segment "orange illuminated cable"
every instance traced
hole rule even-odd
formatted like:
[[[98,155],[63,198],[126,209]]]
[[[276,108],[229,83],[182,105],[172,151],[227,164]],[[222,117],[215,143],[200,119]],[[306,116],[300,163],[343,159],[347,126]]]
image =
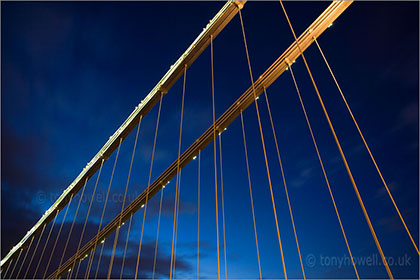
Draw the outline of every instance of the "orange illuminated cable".
[[[213,123],[213,132],[214,154],[214,165],[215,187],[215,197],[216,219],[216,225],[217,247],[217,261],[218,275],[218,279],[220,280],[220,262],[219,249],[220,251],[219,244],[219,238],[218,215],[218,199],[217,176],[217,158],[216,137],[215,116],[214,83],[214,72],[213,49],[213,35],[210,36],[211,63],[212,88],[211,90],[212,92],[212,101]]]
[[[275,144],[276,149],[279,163],[283,182],[286,196],[290,215],[295,238],[299,257],[303,278],[306,279],[306,277],[302,260],[299,244],[296,230],[293,215],[290,201],[288,191],[287,185],[286,181],[282,162],[279,150],[277,138],[271,112],[267,95],[266,90],[264,86],[264,91],[267,107],[271,125]]]
[[[341,146],[334,129],[319,92],[313,77],[306,60],[301,48],[299,44],[295,33],[290,21],[283,4],[281,0],[280,3],[292,32],[297,45],[310,77],[320,103],[336,143],[339,150],[352,184],[358,199],[371,232],[374,239],[379,252],[389,277],[393,280],[393,276],[390,269],[381,247],[367,212],[354,179]]]
[[[170,267],[170,279],[172,279],[173,256],[174,250],[175,225],[176,219],[177,205],[178,185],[178,176],[180,169],[180,155],[181,147],[182,125],[183,121],[184,101],[185,94],[186,78],[186,74],[187,66],[185,63],[184,68],[184,78],[183,85],[182,98],[181,113],[180,120],[179,141],[178,150],[177,167],[176,188],[175,198],[174,209],[173,230],[172,239],[171,258]]]
[[[4,274],[2,270],[1,273],[2,274],[1,277],[2,279],[6,279],[6,276],[8,271],[11,266],[12,262],[13,264],[14,259],[11,259],[11,260],[7,266],[5,272],[4,270]]]
[[[177,179],[178,181],[178,191],[176,199],[175,197],[176,207],[177,211],[176,211],[175,230],[174,248],[173,259],[173,269],[172,275],[173,273],[173,278],[175,278],[176,257],[177,247],[177,236],[178,230],[179,210],[180,194],[180,190],[181,180],[182,170],[180,169],[178,174],[179,174]]]
[[[2,279],[6,279],[5,276],[7,273],[11,263],[14,261],[12,260],[11,260],[5,269],[5,271],[3,267],[3,269],[0,273],[0,276]]]
[[[179,222],[178,223],[179,217],[179,213],[180,205],[179,207],[180,199],[180,191],[178,192],[178,196],[177,209],[178,209],[177,213],[176,222],[175,237],[174,260],[173,269],[173,273],[175,279],[176,260],[177,252],[177,241]],[[179,177],[179,185],[181,184],[182,172],[182,170],[180,170]]]
[[[23,267],[27,256],[29,252],[34,239],[34,237],[32,237],[32,238],[26,252],[21,265],[19,270],[16,276],[16,278],[18,278],[21,271]]]
[[[121,145],[123,138],[120,138],[115,159],[114,162],[112,171],[110,179],[108,186],[107,193],[105,199],[101,217],[96,237],[96,241],[95,242],[96,246],[94,247],[89,259],[88,267],[86,271],[85,278],[89,278],[89,276],[94,257],[99,240],[99,233],[101,229],[102,224],[105,213],[106,208],[110,190],[112,183],[115,170],[119,155],[119,153]]]
[[[315,37],[314,36],[314,40],[319,50],[334,81],[347,108],[359,133],[375,167],[378,173],[393,204],[399,216],[410,239],[418,254],[420,254],[418,247],[413,238],[401,214],[385,180],[368,145],[360,128],[345,97],[331,68],[322,50]]]
[[[339,213],[335,201],[326,172],[324,166],[315,138],[313,132],[303,101],[295,78],[293,72],[291,65],[289,65],[290,72],[294,82],[297,92],[302,109],[305,116],[306,122],[308,126],[312,139],[321,167],[324,176],[334,207],[340,226],[350,257],[357,279],[360,279],[354,261],[347,238],[345,233]]]
[[[251,207],[253,220],[254,229],[254,233],[255,237],[257,254],[258,263],[260,280],[262,279],[261,265],[260,262],[259,249],[257,233],[255,216],[252,189],[250,174],[249,163],[247,149],[246,139],[244,125],[242,110],[240,115],[241,117],[242,130],[244,147],[246,162],[247,171],[249,188],[250,194]]]
[[[85,229],[90,212],[91,208],[93,202],[97,187],[100,177],[103,165],[105,160],[103,159],[102,159],[98,175],[95,183],[93,192],[92,197],[90,202],[85,220],[85,221],[81,235],[78,246],[76,251],[76,255],[78,254],[81,244],[84,235]],[[81,261],[85,259],[87,256],[87,255],[79,261],[77,269],[75,275],[75,277],[76,279],[80,268]],[[69,275],[69,277],[70,279],[73,271],[72,269]],[[75,258],[75,263],[77,259],[78,258]],[[90,255],[89,258],[90,260]]]
[[[7,279],[7,273],[10,267],[11,267],[14,260],[15,259],[11,259],[11,262],[10,260],[9,264],[6,269],[4,273],[2,273],[1,278],[3,279]]]
[[[39,244],[41,239],[42,239],[43,234],[46,226],[46,224],[44,224],[44,225],[41,232],[36,245],[33,253],[29,263],[27,267],[26,271],[23,278],[25,279],[26,277],[33,260],[33,259],[35,255]]]
[[[280,233],[278,223],[276,208],[273,193],[270,174],[269,169],[266,151],[263,133],[260,117],[257,101],[257,97],[256,95],[254,81],[252,73],[249,55],[246,39],[243,21],[241,13],[241,10],[239,10],[239,14],[241,23],[242,31],[244,42],[246,53],[251,81],[254,95],[254,101],[256,109],[260,132],[261,139],[264,155],[267,174],[272,202],[273,209],[275,220],[278,239],[281,254],[282,262],[284,273],[285,278],[287,279],[287,275],[286,270],[284,259],[283,250],[281,242]]]
[[[160,204],[159,209],[158,220],[157,229],[157,233],[155,246],[154,259],[153,266],[152,279],[154,279],[156,264],[157,255],[158,243],[159,235],[160,223],[162,207],[163,195],[164,186],[161,190]]]
[[[86,257],[87,255],[85,257],[81,258],[79,262],[78,263],[77,270],[76,268],[76,273],[74,279],[77,279],[77,275],[79,271],[81,263]],[[73,270],[71,268],[70,271],[69,279],[71,279],[72,274]]]
[[[78,206],[76,210],[75,215],[73,219],[75,220],[78,212],[78,210],[80,206],[81,201],[83,200],[84,192],[86,188],[87,183],[89,178],[86,178],[82,191],[81,196],[79,200]],[[72,268],[74,268],[76,262],[74,262],[73,267],[71,267],[67,274],[67,279],[70,279],[73,272]]]
[[[175,279],[176,258],[177,246],[177,237],[179,222],[178,224],[179,217],[179,213],[180,205],[179,207],[180,199],[180,186],[179,188],[177,202],[177,207],[178,211],[177,212],[176,222],[175,235],[174,256],[173,273]],[[179,187],[181,183],[182,171],[182,170],[180,170],[179,175]]]
[[[34,275],[34,279],[36,276],[36,274],[38,270],[40,264],[45,251],[50,237],[52,231],[59,212],[59,210],[57,210],[57,213],[53,220],[50,230],[48,235],[43,249],[39,258],[38,263],[35,270]]]
[[[179,216],[179,211],[180,193],[180,189],[182,170],[180,170],[179,173],[179,179],[178,188],[179,188],[177,200],[177,208],[176,221],[175,234],[174,253],[173,272],[173,277],[175,278],[176,259],[177,245],[177,235],[179,223],[178,224]]]
[[[101,174],[102,168],[105,160],[103,159],[102,159],[98,174],[94,187],[91,199],[89,205],[85,220],[81,235],[76,252],[75,256],[77,256],[83,239],[86,226],[90,212],[92,204],[94,200],[97,187]],[[80,260],[75,274],[75,278],[77,278],[77,277],[80,267],[81,260]],[[72,271],[74,270],[71,270],[70,277],[71,279]],[[75,258],[75,263],[77,259],[78,258]]]
[[[101,248],[97,264],[95,275],[94,279],[98,278],[97,277],[98,272],[102,256],[103,252],[105,239],[101,241]]]
[[[226,242],[225,223],[224,204],[224,197],[223,180],[223,176],[222,157],[222,150],[221,135],[219,132],[219,147],[220,171],[221,190],[222,206],[222,211],[223,229],[224,249],[224,254],[225,274],[225,279],[227,280],[227,261],[226,246]]]
[[[177,209],[175,223],[175,233],[174,244],[173,263],[172,273],[174,280],[175,278],[175,270],[176,260],[177,242],[178,223],[179,217],[179,206],[180,188],[181,176],[182,170],[179,171],[178,184],[178,193],[176,198],[175,199],[176,207]]]
[[[199,279],[199,247],[200,241],[199,243],[200,237],[200,181],[202,180],[200,180],[201,158],[201,150],[199,150],[198,159],[198,196],[197,201],[198,201],[197,228],[197,280]]]
[[[0,275],[1,279],[2,279],[6,278],[4,276],[7,271],[9,267],[12,262],[11,260],[7,265],[5,264],[0,270]]]
[[[135,278],[133,279],[137,279],[138,269],[139,271],[139,266],[141,251],[143,235],[144,229],[148,203],[149,195],[149,191],[152,173],[154,157],[157,139],[159,124],[161,109],[162,102],[163,96],[163,92],[160,99],[158,112],[155,130],[154,140],[153,144],[150,168],[148,181],[146,193],[146,200],[144,204],[144,211],[142,225],[140,239],[139,247],[138,249],[137,262],[135,274]]]
[[[123,138],[120,138],[117,151],[112,170],[110,180],[109,182],[106,196],[102,212],[101,220],[99,225],[98,232],[97,237],[98,235],[100,230],[107,205],[110,189],[112,184],[116,166],[119,156],[121,145]],[[104,240],[102,240],[101,243],[102,244],[95,274],[95,280],[97,277],[98,269],[100,264],[103,251],[104,244]],[[91,265],[92,265],[93,261],[93,256],[95,252],[96,248],[95,246],[93,253],[92,254],[92,261]],[[96,243],[96,245],[99,241],[97,238]],[[89,274],[90,272],[91,267],[89,267]]]
[[[20,258],[21,254],[23,250],[22,248],[19,253],[14,266],[12,270],[10,275],[9,276],[10,280],[12,277],[13,273]]]
[[[110,279],[111,275],[114,257],[119,233],[119,228],[121,227],[122,221],[122,214],[123,210],[124,210],[126,197],[131,174],[134,157],[138,139],[139,132],[143,116],[141,114],[140,116],[138,125],[134,144],[132,154],[129,170],[123,200],[118,227],[117,227],[113,245],[113,248],[108,272],[107,279]]]
[[[44,272],[43,279],[46,279],[46,274],[48,270],[49,266],[57,244],[61,233],[62,229],[63,226],[69,209],[72,201],[72,199],[74,196],[74,194],[72,194],[69,201],[61,224],[57,235],[56,240],[51,251],[49,252],[50,256],[49,260]]]
[[[84,194],[85,188],[87,181],[88,180],[86,180],[81,193],[79,200],[72,223],[68,236],[64,249],[62,255],[58,268],[60,268],[63,260],[64,258],[65,253],[68,246],[69,242],[72,232],[74,225],[78,212],[82,199],[82,198]]]
[[[122,279],[122,277],[124,269],[125,260],[127,248],[128,243],[129,239],[131,226],[132,222],[133,212],[130,217],[129,224],[127,232],[126,240],[125,245],[123,257],[122,262],[120,275],[120,279]]]
[[[102,242],[101,240],[101,244],[102,244],[100,253],[98,261],[96,270],[95,274],[95,278],[93,279],[97,279],[97,277],[99,269],[100,264],[103,251],[104,247],[105,239]]]
[[[95,252],[96,246],[95,246],[92,252],[89,252],[89,257],[88,262],[85,273],[84,279],[88,279],[88,275],[90,274],[91,265],[93,261]]]
[[[6,279],[6,276],[8,271],[12,264],[14,260],[15,259],[11,259],[11,260],[8,265],[4,273],[3,272],[2,270],[1,275],[2,273],[1,277],[2,279]]]

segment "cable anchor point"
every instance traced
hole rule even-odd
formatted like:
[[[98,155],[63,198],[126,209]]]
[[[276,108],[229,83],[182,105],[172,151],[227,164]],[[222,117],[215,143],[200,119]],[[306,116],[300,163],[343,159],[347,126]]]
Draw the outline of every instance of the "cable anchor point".
[[[238,8],[239,9],[241,10],[243,8],[246,1],[235,1],[233,2]]]

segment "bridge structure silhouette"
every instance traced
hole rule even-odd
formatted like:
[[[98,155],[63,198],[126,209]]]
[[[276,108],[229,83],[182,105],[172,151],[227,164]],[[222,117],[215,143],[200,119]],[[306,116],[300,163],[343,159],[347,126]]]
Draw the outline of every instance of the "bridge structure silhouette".
[[[341,218],[335,201],[333,187],[330,183],[300,91],[299,85],[293,71],[295,60],[302,59],[344,164],[383,264],[390,279],[394,277],[364,203],[363,195],[359,190],[335,129],[304,54],[305,50],[312,45],[316,46],[323,58],[340,95],[382,182],[385,190],[415,250],[419,253],[418,247],[395,201],[352,111],[319,43],[317,40],[352,3],[352,1],[334,1],[300,34],[296,34],[282,1],[280,3],[294,39],[291,45],[258,77],[254,76],[246,38],[246,32],[241,12],[247,1],[228,1],[213,18],[189,47],[179,58],[145,98],[136,106],[134,110],[87,165],[83,169],[77,177],[63,192],[39,220],[1,261],[1,278],[34,278],[38,271],[45,278],[97,278],[100,265],[107,270],[107,279],[112,278],[112,271],[121,269],[120,278],[123,272],[128,238],[125,244],[123,261],[120,268],[115,266],[114,257],[117,250],[120,228],[127,223],[129,233],[133,216],[140,210],[143,210],[142,223],[136,268],[132,278],[138,279],[140,256],[142,252],[143,230],[147,222],[146,215],[149,200],[160,195],[159,221],[157,227],[158,235],[159,231],[163,191],[166,187],[175,188],[170,266],[169,279],[175,278],[176,258],[176,244],[178,232],[179,200],[181,170],[194,160],[198,160],[198,211],[200,211],[200,168],[201,152],[209,145],[213,146],[214,154],[215,231],[217,242],[217,264],[218,278],[221,279],[221,266],[226,266],[225,215],[224,208],[221,136],[235,119],[240,118],[243,136],[243,144],[249,184],[249,190],[260,279],[262,279],[257,230],[254,209],[252,188],[243,112],[250,106],[255,106],[270,193],[269,202],[273,210],[277,239],[275,243],[282,256],[281,267],[287,280],[287,274],[276,208],[276,198],[273,192],[270,169],[268,163],[265,137],[273,136],[294,234],[302,275],[306,279],[305,270],[298,241],[299,231],[295,226],[291,202],[289,196],[273,120],[267,90],[282,74],[287,73],[291,75],[321,168],[347,251],[351,258],[354,277],[359,279],[357,265],[353,260],[351,246],[345,232],[345,223]],[[249,88],[224,112],[216,119],[214,97],[213,43],[217,36],[234,17],[239,17],[249,71]],[[183,117],[187,70],[206,48],[210,48],[212,81],[212,105],[213,123],[186,149],[181,151],[181,142],[183,129]],[[152,172],[162,101],[176,82],[183,79],[179,136],[177,158],[157,177],[152,180]],[[104,164],[114,155],[115,159],[111,162],[113,167],[100,222],[97,232],[89,241],[82,243],[94,199],[88,199],[89,206],[76,250],[72,256],[65,258],[77,213],[89,180],[94,180],[94,196]],[[127,189],[129,185],[133,161],[142,121],[154,106],[158,106],[158,115],[154,134],[154,140],[147,187],[130,203],[127,199]],[[121,145],[132,132],[135,137],[121,209],[108,224],[103,224],[103,220]],[[264,131],[261,122],[259,106],[262,106],[260,98],[265,100],[269,115],[271,131]],[[77,207],[70,230],[62,232],[63,224],[71,204],[77,203]],[[105,241],[112,242],[112,256],[109,263],[101,262]],[[56,267],[50,266],[52,257],[58,245],[64,248],[59,263]],[[197,255],[197,280],[199,276],[200,222],[198,218]],[[157,238],[154,250],[153,279],[155,276],[156,256],[158,244]],[[50,238],[54,228],[59,230],[56,240]],[[57,215],[64,211],[63,223],[57,222]],[[86,262],[86,271],[79,270],[81,262]],[[48,260],[46,267],[40,267],[42,259]],[[51,251],[46,251],[48,243],[53,246]],[[217,145],[221,155],[217,156]],[[176,182],[168,185],[172,179]],[[96,257],[96,268],[93,264]],[[78,193],[80,198],[76,199]]]

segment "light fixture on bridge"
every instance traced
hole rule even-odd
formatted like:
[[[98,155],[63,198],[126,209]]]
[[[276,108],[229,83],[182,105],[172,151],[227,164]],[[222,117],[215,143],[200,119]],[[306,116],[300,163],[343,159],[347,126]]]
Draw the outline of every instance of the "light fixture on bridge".
[[[105,240],[104,238],[101,242],[102,245],[105,241]]]
[[[259,98],[259,96],[257,96],[256,99],[257,101]]]
[[[144,204],[140,207],[143,208],[144,208],[145,205]]]
[[[333,23],[332,23],[327,27],[329,28],[333,26]]]
[[[193,159],[194,160],[198,157],[196,156],[194,156]]]

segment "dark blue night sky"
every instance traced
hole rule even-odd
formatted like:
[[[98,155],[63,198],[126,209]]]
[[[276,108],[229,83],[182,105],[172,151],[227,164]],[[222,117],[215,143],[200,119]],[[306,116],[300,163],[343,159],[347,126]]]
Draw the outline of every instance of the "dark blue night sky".
[[[1,2],[2,91],[1,122],[1,253],[2,259],[36,222],[185,50],[222,6],[224,2]],[[419,121],[419,2],[356,2],[318,39],[415,240],[419,245]],[[310,278],[356,278],[350,262],[338,263],[349,257],[290,73],[286,72],[267,90],[275,124],[306,275]],[[348,160],[356,182],[395,278],[419,278],[419,257],[404,229],[316,46],[312,45],[305,54]],[[293,67],[320,150],[360,277],[365,278],[387,278],[386,273],[303,62],[300,57]],[[240,119],[236,119],[222,135],[227,264],[227,278],[259,278],[258,267]],[[255,107],[251,105],[244,114],[263,278],[284,278]],[[275,2],[248,2],[242,11],[254,78],[263,73],[294,40],[279,3]],[[214,57],[216,117],[220,115],[251,85],[239,19],[237,15],[214,41]],[[195,278],[197,251],[197,177],[198,163],[197,159],[182,170],[175,278]],[[208,48],[187,71],[182,152],[212,123],[210,53]],[[210,144],[201,154],[200,271],[200,278],[217,278],[213,149]],[[301,278],[302,274],[265,100],[258,100],[266,142],[288,277]],[[152,180],[168,167],[177,157],[182,85],[181,78],[163,99]],[[157,105],[142,122],[127,198],[130,202],[147,187],[154,132],[158,110]],[[174,179],[164,191],[157,261],[156,278],[169,278],[169,270],[175,185]],[[135,136],[135,130],[122,144],[103,226],[120,212]],[[160,198],[159,194],[149,202],[144,232],[139,277],[151,278]],[[285,6],[297,33],[301,33],[328,6],[329,2],[286,2]],[[104,165],[89,218],[83,244],[96,234],[115,155]],[[133,216],[123,277],[133,279],[143,216],[142,209]],[[75,253],[97,176],[88,183],[64,259]],[[47,275],[57,268],[77,206],[79,195],[72,200]],[[121,229],[112,276],[119,277],[128,226],[128,222]],[[105,277],[112,252],[113,234],[106,240],[98,277]],[[46,251],[51,251],[65,212],[60,212]],[[46,238],[45,233],[27,275],[33,274]],[[41,258],[41,268],[35,276],[42,278],[50,253]],[[223,237],[220,223],[221,251],[221,276],[224,277]],[[78,277],[83,277],[88,259],[82,262]],[[99,252],[92,263],[95,269]]]

